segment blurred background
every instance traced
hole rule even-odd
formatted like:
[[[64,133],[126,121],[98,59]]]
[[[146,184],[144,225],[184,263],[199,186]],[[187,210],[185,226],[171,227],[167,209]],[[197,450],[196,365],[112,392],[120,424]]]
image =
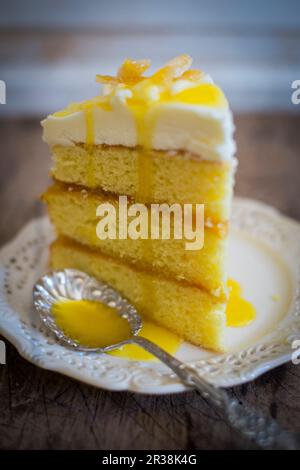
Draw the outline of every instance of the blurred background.
[[[194,65],[210,73],[227,94],[235,115],[239,165],[236,189],[236,195],[260,199],[280,209],[293,217],[300,218],[300,206],[298,202],[298,188],[300,184],[300,106],[291,103],[292,82],[300,78],[300,0],[165,0],[97,0],[25,0],[0,1],[0,79],[7,83],[7,103],[0,106],[0,197],[1,221],[0,242],[7,240],[26,220],[44,211],[36,196],[47,186],[50,163],[49,151],[42,141],[39,122],[42,117],[64,107],[70,102],[91,97],[98,93],[99,87],[95,82],[95,73],[114,73],[124,58],[152,58],[154,69],[178,54],[187,53],[194,57]]]
[[[79,100],[98,93],[98,88],[94,81],[96,73],[113,73],[125,57],[138,58],[151,58],[155,67],[181,53],[192,54],[196,66],[209,72],[224,89],[235,111],[293,109],[290,98],[292,81],[299,75],[300,55],[300,2],[296,0],[195,0],[108,0],[68,0],[10,0],[1,2],[0,19],[1,36],[0,45],[0,78],[7,83],[7,107],[0,112],[7,114],[45,114],[62,107],[71,100]]]

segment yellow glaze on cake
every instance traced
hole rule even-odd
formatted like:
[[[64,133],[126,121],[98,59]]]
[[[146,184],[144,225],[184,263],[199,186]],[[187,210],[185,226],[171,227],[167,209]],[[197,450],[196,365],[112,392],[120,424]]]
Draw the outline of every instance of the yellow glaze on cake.
[[[213,107],[227,107],[228,103],[223,93],[219,87],[210,83],[203,83],[203,84],[186,89],[177,93],[172,93],[168,90],[161,92],[158,99],[155,102],[156,105],[179,103],[185,104],[198,105]],[[137,115],[145,114],[150,106],[153,110],[153,102],[147,99],[147,91],[149,94],[149,88],[154,85],[151,79],[145,79],[142,86],[129,88],[132,92],[132,96],[126,100],[127,106]],[[53,113],[53,117],[66,117],[74,113],[81,111],[85,111],[94,107],[100,107],[110,112],[111,106],[110,102],[111,94],[104,96],[100,96],[78,103],[71,103],[68,107],[63,110]],[[123,86],[123,90],[128,89]]]
[[[146,69],[140,67],[141,61],[124,61],[116,77],[98,76],[98,80],[105,84],[101,95],[80,103],[73,103],[65,109],[47,117],[42,123],[44,130],[44,140],[51,146],[59,145],[70,146],[91,141],[91,115],[93,123],[93,145],[121,145],[131,148],[141,146],[158,150],[172,150],[189,152],[200,158],[212,161],[229,161],[233,158],[235,147],[232,135],[234,129],[231,113],[226,99],[219,87],[213,83],[210,77],[202,72],[189,70],[191,59],[187,56],[179,56],[149,77],[137,74]],[[131,67],[131,76],[127,73]]]

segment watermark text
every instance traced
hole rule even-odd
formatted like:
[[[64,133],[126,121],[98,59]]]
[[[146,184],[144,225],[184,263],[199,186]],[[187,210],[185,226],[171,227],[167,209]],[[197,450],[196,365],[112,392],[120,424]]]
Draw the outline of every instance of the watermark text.
[[[2,365],[6,364],[6,347],[4,341],[0,340],[0,365]]]
[[[183,204],[175,203],[171,205],[165,204],[152,204],[148,206],[140,203],[128,204],[128,200],[127,196],[119,196],[119,201],[117,205],[110,203],[104,203],[97,206],[96,216],[101,218],[96,227],[96,232],[97,236],[100,240],[115,239],[123,240],[129,238],[133,240],[143,239],[162,240],[185,240],[185,250],[199,250],[203,247],[204,241],[204,204]]]
[[[300,103],[300,80],[294,80],[291,85],[291,88],[295,90],[292,92],[291,99],[292,104],[297,105]]]
[[[2,80],[0,80],[0,104],[6,104],[6,85],[4,81]]]

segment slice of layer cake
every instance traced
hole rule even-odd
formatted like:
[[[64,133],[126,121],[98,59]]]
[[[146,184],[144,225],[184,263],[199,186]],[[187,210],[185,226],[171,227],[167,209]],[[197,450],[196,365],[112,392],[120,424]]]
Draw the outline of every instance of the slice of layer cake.
[[[71,267],[80,269],[112,285],[137,306],[141,313],[195,344],[218,350],[226,350],[223,336],[226,320],[226,259],[227,229],[231,203],[235,163],[232,119],[226,98],[209,77],[200,71],[190,70],[191,60],[188,56],[180,56],[149,77],[143,77],[150,61],[135,61],[125,60],[116,77],[98,76],[98,81],[104,84],[103,93],[91,100],[71,105],[64,110],[49,116],[42,122],[45,141],[51,146],[54,162],[52,174],[56,182],[43,196],[49,207],[50,216],[59,236],[51,251],[51,262],[54,269]],[[119,195],[128,195],[130,203],[158,204],[204,204],[204,244],[202,249],[187,251],[184,239],[99,239],[96,230],[98,219],[96,212],[98,205],[108,203],[117,208]]]

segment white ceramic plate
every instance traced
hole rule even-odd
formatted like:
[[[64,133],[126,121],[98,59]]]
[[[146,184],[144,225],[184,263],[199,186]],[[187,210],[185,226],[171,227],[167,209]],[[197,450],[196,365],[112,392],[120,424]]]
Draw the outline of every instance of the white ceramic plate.
[[[300,338],[300,224],[285,217],[272,208],[252,200],[236,199],[234,203],[233,216],[231,225],[229,274],[244,287],[244,296],[254,304],[257,310],[257,319],[245,328],[227,328],[232,348],[228,354],[216,354],[184,343],[176,356],[195,366],[201,374],[214,383],[223,386],[234,386],[253,379],[266,371],[290,360],[293,351],[292,342]],[[47,269],[48,244],[53,240],[53,233],[47,218],[43,217],[32,221],[7,245],[0,252],[0,332],[14,344],[22,356],[38,366],[56,371],[99,387],[111,390],[128,390],[144,393],[175,393],[186,389],[168,368],[158,362],[137,362],[102,354],[87,354],[69,350],[59,344],[45,331],[32,307],[32,285]]]

